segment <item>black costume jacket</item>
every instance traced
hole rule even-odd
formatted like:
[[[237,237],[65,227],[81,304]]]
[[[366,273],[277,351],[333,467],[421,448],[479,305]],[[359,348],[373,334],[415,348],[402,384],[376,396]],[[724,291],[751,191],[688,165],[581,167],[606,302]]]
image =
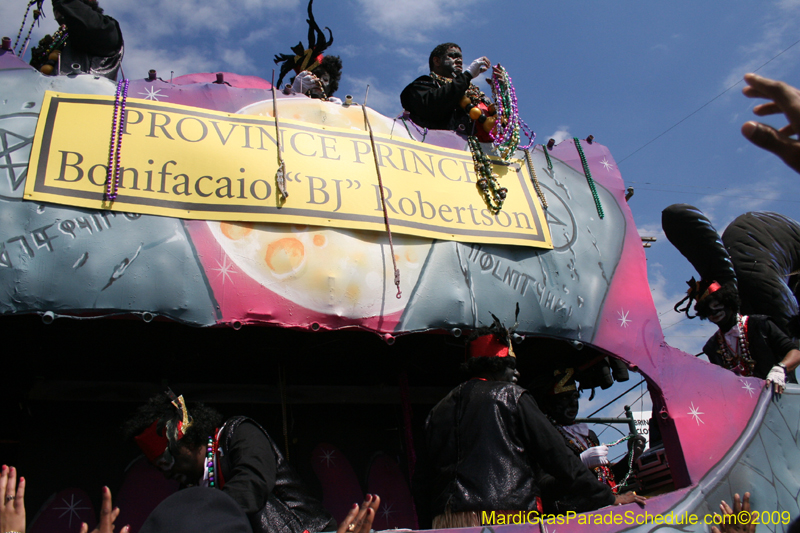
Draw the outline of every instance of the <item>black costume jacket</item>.
[[[249,517],[255,533],[302,533],[305,529],[313,533],[336,529],[335,521],[326,512],[320,502],[309,496],[300,479],[265,430],[255,421],[246,417],[235,417],[227,420],[219,434],[219,470],[223,479],[222,489],[238,503]]]
[[[577,510],[586,511],[613,504],[616,499],[610,487],[598,481],[592,474],[566,446],[562,437],[539,409],[530,393],[518,385],[509,382],[469,380],[450,392],[431,412],[426,422],[426,439],[431,467],[430,484],[433,516],[443,513],[448,506],[452,512],[504,510],[536,510],[539,488],[536,482],[540,469],[553,476],[555,485],[563,491],[582,494],[584,507]]]
[[[771,368],[781,361],[790,350],[797,349],[797,345],[788,337],[765,315],[750,315],[747,321],[747,339],[751,356],[756,363],[753,370],[754,376],[765,379]],[[712,363],[724,367],[723,359],[719,352],[719,345],[716,332],[704,345],[703,351]],[[797,383],[794,371],[787,373],[787,383]]]
[[[52,0],[53,9],[62,13],[67,27],[68,37],[60,58],[60,74],[69,74],[73,72],[72,64],[80,65],[80,72],[103,76],[115,81],[122,61],[123,53],[123,38],[119,25],[115,19],[97,12],[80,0]]]
[[[471,82],[472,76],[468,71],[456,73],[451,83],[442,83],[427,75],[418,78],[404,89],[401,94],[401,103],[404,109],[409,111],[411,120],[420,126],[435,129],[446,129],[459,131],[469,135],[474,123],[460,106],[460,102]]]

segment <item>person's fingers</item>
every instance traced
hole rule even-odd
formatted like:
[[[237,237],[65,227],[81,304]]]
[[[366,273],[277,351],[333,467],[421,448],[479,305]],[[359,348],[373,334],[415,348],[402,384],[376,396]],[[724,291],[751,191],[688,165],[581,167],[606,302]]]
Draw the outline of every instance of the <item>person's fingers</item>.
[[[130,525],[125,525],[122,529],[121,527],[120,533],[129,533],[130,531]]]
[[[80,533],[88,533],[88,524],[84,522],[84,523],[81,524]]]
[[[753,87],[749,86],[745,86],[742,90],[743,95],[749,98],[768,98],[768,96],[762,93]]]
[[[749,492],[745,492],[742,501],[742,509],[748,512],[750,512],[750,494]]]
[[[752,87],[774,102],[786,115],[790,122],[795,123],[800,123],[800,90],[797,89],[781,81],[773,80],[753,74],[745,74],[745,81]]]
[[[742,507],[740,495],[737,493],[735,494],[734,495],[734,500],[733,511],[734,513],[738,513],[741,511]]]
[[[376,514],[380,506],[381,499],[379,495],[375,494],[374,493],[372,503],[371,502],[370,507]]]
[[[14,507],[18,512],[23,511],[24,513],[24,499],[26,482],[24,477],[21,477],[18,485],[16,493],[16,497],[14,501]]]
[[[767,116],[782,113],[781,109],[776,103],[772,102],[767,102],[769,103],[760,104],[753,107],[753,113],[758,116]]]
[[[729,505],[723,500],[722,500],[720,504],[720,508],[723,513],[723,515],[728,515],[733,514],[733,511]]]
[[[344,519],[339,525],[337,529],[337,533],[347,533],[351,524],[353,524],[359,511],[359,507],[358,504],[353,504],[353,505]]]
[[[9,468],[5,465],[2,465],[0,472],[0,500],[1,498],[0,505],[1,505],[5,502],[4,498],[5,498],[9,472]]]
[[[785,163],[796,171],[800,172],[800,141],[781,135],[773,127],[752,121],[748,121],[743,125],[741,130],[743,135],[754,144],[779,156]]]
[[[375,511],[372,507],[368,507],[366,513],[362,523],[360,527],[359,533],[368,533],[371,531],[373,522],[375,517]]]
[[[790,124],[787,124],[778,130],[778,133],[785,136],[789,136],[793,135],[797,133],[794,126]]]
[[[720,529],[718,527],[714,526],[712,526],[711,529],[712,533],[721,533]]]
[[[6,487],[5,497],[3,503],[7,505],[11,504],[14,501],[7,498],[16,496],[16,468],[12,466],[9,469],[7,486]]]

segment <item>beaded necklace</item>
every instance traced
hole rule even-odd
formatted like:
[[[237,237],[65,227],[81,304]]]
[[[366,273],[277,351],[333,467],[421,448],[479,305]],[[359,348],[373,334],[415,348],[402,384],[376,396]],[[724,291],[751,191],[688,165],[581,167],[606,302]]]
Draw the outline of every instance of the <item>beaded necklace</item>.
[[[61,26],[52,36],[48,35],[41,39],[38,46],[32,49],[30,64],[45,74],[50,74],[55,68],[45,69],[47,65],[54,67],[54,62],[58,60],[49,58],[54,51],[60,53],[64,47],[68,38],[68,34],[66,26]]]
[[[208,471],[209,487],[214,489],[216,485],[215,476],[215,465],[214,461],[216,453],[217,441],[213,437],[209,436],[208,438],[208,442],[206,460],[206,467]]]
[[[492,91],[496,102],[497,116],[494,126],[490,133],[494,145],[502,159],[506,162],[514,155],[520,144],[520,130],[524,131],[529,140],[528,144],[521,149],[526,150],[532,146],[535,140],[535,134],[519,116],[516,93],[510,77],[505,69],[498,65],[499,75],[493,72],[492,81]]]
[[[492,163],[483,151],[480,143],[476,136],[469,136],[468,141],[473,159],[476,174],[478,175],[477,185],[481,191],[487,206],[492,213],[496,214],[501,210],[507,194],[507,189],[500,186],[498,181],[499,176],[493,172]]]
[[[755,363],[754,359],[751,357],[749,349],[749,342],[747,338],[747,331],[748,317],[744,317],[737,312],[736,318],[738,329],[737,345],[736,350],[732,349],[727,342],[723,333],[719,329],[716,333],[718,345],[718,353],[722,358],[725,367],[742,376],[752,376]]]
[[[106,201],[112,202],[117,198],[120,179],[120,168],[121,148],[125,125],[125,111],[129,85],[129,79],[123,79],[118,82],[115,99],[110,142],[109,160],[106,181]]]
[[[596,187],[593,179],[579,139],[577,138],[573,138],[581,160],[587,181],[594,199],[597,211],[600,219],[604,219],[604,213]]]

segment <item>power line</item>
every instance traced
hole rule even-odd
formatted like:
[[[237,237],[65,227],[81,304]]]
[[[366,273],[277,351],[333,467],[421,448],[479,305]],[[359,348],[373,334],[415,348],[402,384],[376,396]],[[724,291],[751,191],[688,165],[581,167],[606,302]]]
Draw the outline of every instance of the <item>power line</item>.
[[[741,79],[730,86],[713,98],[682,119],[648,142],[618,162],[617,163],[618,166],[626,160],[646,147],[685,121],[722,96],[736,86],[744,81]],[[755,73],[800,42],[799,39],[792,44],[751,72]]]
[[[611,400],[601,407],[586,417],[584,418],[589,418],[593,416],[603,409],[607,407],[612,403],[617,400],[643,383],[646,379],[642,379],[639,383],[635,384],[634,386],[622,393],[618,396]]]

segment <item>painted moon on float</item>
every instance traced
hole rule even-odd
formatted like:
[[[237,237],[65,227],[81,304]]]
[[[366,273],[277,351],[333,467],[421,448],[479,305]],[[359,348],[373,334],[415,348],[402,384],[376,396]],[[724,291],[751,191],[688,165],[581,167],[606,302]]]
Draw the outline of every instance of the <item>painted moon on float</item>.
[[[207,221],[209,228],[226,253],[241,271],[268,289],[285,298],[314,311],[351,318],[368,317],[402,311],[418,279],[431,245],[431,240],[399,235],[393,235],[395,258],[400,272],[402,299],[397,299],[388,238],[383,233],[353,230],[329,229],[320,227],[261,223],[239,223]]]

